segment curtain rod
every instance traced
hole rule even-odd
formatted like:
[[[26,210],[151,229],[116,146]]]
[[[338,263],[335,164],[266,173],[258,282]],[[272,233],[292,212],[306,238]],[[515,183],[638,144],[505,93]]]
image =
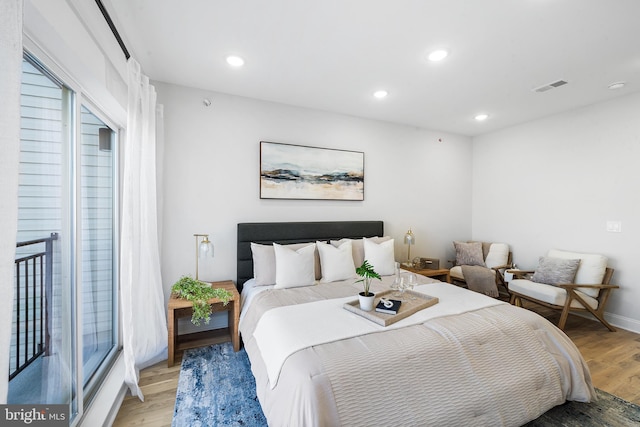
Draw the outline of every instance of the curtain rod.
[[[101,0],[95,0],[97,5],[106,21],[113,34],[115,38],[122,50],[127,60],[131,57],[126,47],[109,14],[105,8]]]

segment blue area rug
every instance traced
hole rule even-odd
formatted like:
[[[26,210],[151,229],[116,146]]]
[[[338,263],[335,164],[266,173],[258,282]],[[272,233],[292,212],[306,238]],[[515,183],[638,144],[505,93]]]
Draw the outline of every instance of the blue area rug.
[[[267,425],[255,392],[255,380],[251,372],[248,358],[244,349],[234,353],[231,342],[185,351],[179,378],[172,427],[236,426],[253,427],[261,427]]]
[[[591,403],[583,403],[570,401],[551,409],[537,419],[525,424],[525,427],[605,427],[636,427],[640,425],[640,406],[626,401],[616,396],[598,389],[596,389],[598,400]]]
[[[255,392],[255,380],[251,372],[249,362],[245,351],[234,352],[231,343],[226,343],[187,351],[184,355],[179,380],[172,427],[237,426],[262,427],[267,425]],[[616,427],[640,425],[640,407],[601,390],[597,390],[599,399],[592,403],[567,402],[550,410],[537,419],[526,424],[527,427],[594,427],[609,426]]]

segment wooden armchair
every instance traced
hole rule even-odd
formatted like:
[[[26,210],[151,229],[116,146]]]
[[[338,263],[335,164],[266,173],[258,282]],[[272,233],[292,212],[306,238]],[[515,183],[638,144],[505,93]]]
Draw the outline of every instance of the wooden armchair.
[[[512,253],[507,243],[492,243],[482,242],[482,255],[485,266],[492,271],[495,276],[495,282],[502,299],[508,300],[510,295],[507,284],[502,273],[505,269],[512,268]],[[448,261],[453,265],[449,271],[451,283],[464,287],[468,287],[462,270],[462,266],[457,259]]]
[[[580,259],[580,263],[575,276],[574,283],[559,283],[555,285],[535,282],[531,279],[535,271],[507,270],[514,275],[514,280],[509,281],[510,303],[517,306],[522,306],[522,299],[550,308],[561,311],[558,327],[563,330],[570,312],[589,312],[611,331],[616,332],[615,328],[604,319],[604,310],[612,290],[620,287],[609,283],[615,270],[606,266],[607,259],[601,255],[585,254],[554,250],[548,253],[548,257],[558,257],[564,259]]]

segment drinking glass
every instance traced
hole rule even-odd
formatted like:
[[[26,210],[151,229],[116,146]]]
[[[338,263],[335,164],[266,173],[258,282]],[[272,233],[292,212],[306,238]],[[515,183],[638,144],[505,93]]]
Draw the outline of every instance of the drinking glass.
[[[400,275],[396,275],[390,287],[390,289],[394,290],[395,292],[391,295],[394,297],[399,297],[400,295],[401,286],[402,282],[402,279]]]
[[[395,262],[394,267],[394,272],[395,276],[390,288],[395,291],[392,295],[392,296],[397,297],[399,296],[400,282],[400,264],[399,262]]]
[[[404,274],[400,276],[399,281],[398,287],[399,291],[399,295],[397,295],[397,298],[401,301],[404,296],[404,292],[407,288],[407,279],[405,275]]]
[[[414,287],[417,283],[417,277],[415,274],[411,273],[412,274],[407,275],[405,282],[405,287],[411,290],[413,290]],[[412,295],[408,298],[411,300],[415,300],[417,298],[416,297]]]

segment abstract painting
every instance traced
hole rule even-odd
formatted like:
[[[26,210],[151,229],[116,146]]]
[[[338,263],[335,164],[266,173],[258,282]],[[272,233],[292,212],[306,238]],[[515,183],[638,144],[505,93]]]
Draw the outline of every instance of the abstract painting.
[[[364,153],[360,152],[260,141],[260,199],[296,199],[319,200],[364,200]]]

